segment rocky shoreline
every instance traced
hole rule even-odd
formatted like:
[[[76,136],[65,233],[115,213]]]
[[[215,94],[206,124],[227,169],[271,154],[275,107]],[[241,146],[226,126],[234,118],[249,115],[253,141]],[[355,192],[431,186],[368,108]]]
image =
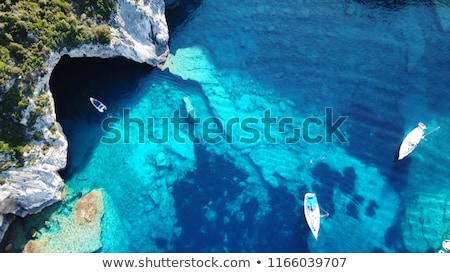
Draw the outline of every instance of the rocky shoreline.
[[[43,209],[63,199],[64,182],[57,171],[64,169],[67,163],[67,140],[61,127],[56,120],[56,116],[54,104],[49,86],[50,75],[62,56],[67,55],[71,57],[99,57],[103,58],[124,57],[139,63],[146,63],[152,66],[157,66],[165,61],[169,53],[168,43],[169,39],[168,27],[165,17],[165,0],[146,0],[142,1],[126,0],[116,0],[116,9],[111,26],[112,39],[109,45],[89,44],[70,50],[65,49],[60,52],[53,52],[46,62],[44,76],[38,79],[31,102],[24,114],[23,123],[25,123],[36,106],[33,102],[40,94],[50,97],[50,105],[45,114],[37,118],[36,127],[42,134],[42,139],[33,141],[33,149],[27,153],[33,154],[33,160],[26,160],[22,167],[16,168],[11,168],[0,173],[0,178],[5,182],[0,184],[0,242],[15,216],[23,217],[27,215],[39,213]],[[51,129],[56,123],[56,128]]]

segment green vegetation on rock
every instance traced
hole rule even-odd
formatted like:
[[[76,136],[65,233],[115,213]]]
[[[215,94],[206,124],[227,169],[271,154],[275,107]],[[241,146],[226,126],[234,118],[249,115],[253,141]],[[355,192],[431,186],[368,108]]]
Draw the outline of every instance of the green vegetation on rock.
[[[33,90],[38,79],[44,72],[44,63],[50,55],[51,51],[60,51],[64,48],[70,49],[85,43],[95,43],[108,44],[112,37],[107,23],[115,9],[114,0],[100,0],[96,1],[88,0],[5,0],[0,2],[0,153],[13,156],[13,158],[20,158],[21,149],[30,141],[42,138],[42,134],[33,131],[33,127],[38,117],[46,113],[51,99],[45,95],[39,95],[35,102],[36,107],[31,113],[26,125],[22,124],[23,113],[33,96]],[[0,172],[7,162],[0,155]]]
[[[95,18],[99,20],[109,20],[112,13],[115,12],[115,0],[100,0],[96,1],[88,0],[73,0],[74,6],[76,7],[78,14],[85,14],[89,17]]]
[[[60,50],[65,47],[72,48],[81,44],[91,42],[110,43],[111,36],[104,33],[110,29],[99,21],[104,19],[108,20],[114,10],[114,0],[90,1],[73,0],[73,4],[67,0],[15,0],[7,0],[0,4],[0,59],[1,87],[4,88],[12,78],[23,76],[22,80],[26,83],[34,82],[38,73],[42,69],[43,61],[49,56],[50,50]]]

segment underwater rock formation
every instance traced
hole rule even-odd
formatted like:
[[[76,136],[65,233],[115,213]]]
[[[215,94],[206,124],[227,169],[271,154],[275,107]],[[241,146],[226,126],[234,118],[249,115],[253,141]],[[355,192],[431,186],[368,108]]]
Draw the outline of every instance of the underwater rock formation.
[[[52,230],[51,226],[49,230],[44,230],[37,233],[42,235],[35,240],[31,240],[24,246],[24,252],[29,253],[88,253],[96,251],[101,248],[101,220],[104,213],[104,205],[103,194],[101,190],[94,190],[83,196],[76,204],[72,214],[67,217],[61,216],[57,216],[50,221],[51,225],[59,226],[58,230]]]

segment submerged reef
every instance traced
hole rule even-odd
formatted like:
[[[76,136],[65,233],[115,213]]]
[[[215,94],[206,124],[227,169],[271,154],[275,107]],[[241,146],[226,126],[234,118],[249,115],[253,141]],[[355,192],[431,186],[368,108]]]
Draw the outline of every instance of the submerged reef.
[[[102,190],[93,190],[85,195],[77,201],[70,216],[57,215],[54,219],[50,219],[46,228],[37,232],[37,239],[29,241],[24,248],[24,252],[29,253],[86,253],[98,251],[102,247],[101,238],[101,222],[104,212],[104,202]]]

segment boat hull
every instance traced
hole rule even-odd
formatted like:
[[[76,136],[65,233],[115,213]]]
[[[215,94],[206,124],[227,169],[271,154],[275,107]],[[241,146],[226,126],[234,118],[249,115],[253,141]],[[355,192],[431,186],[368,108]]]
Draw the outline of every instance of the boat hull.
[[[418,126],[408,133],[407,135],[402,142],[398,153],[398,160],[401,160],[407,156],[415,150],[417,146],[423,138],[424,136],[424,131],[426,127],[423,123],[419,123]]]
[[[318,239],[318,236],[320,228],[320,218],[321,220],[320,208],[317,200],[317,196],[313,193],[306,193],[304,197],[304,213],[307,224],[313,235],[316,240]]]
[[[90,97],[90,101],[93,106],[100,112],[103,113],[106,109],[107,111],[107,108],[105,104],[104,104],[100,101],[99,100],[92,97]]]
[[[450,240],[444,240],[442,243],[442,247],[448,252],[450,252]]]

